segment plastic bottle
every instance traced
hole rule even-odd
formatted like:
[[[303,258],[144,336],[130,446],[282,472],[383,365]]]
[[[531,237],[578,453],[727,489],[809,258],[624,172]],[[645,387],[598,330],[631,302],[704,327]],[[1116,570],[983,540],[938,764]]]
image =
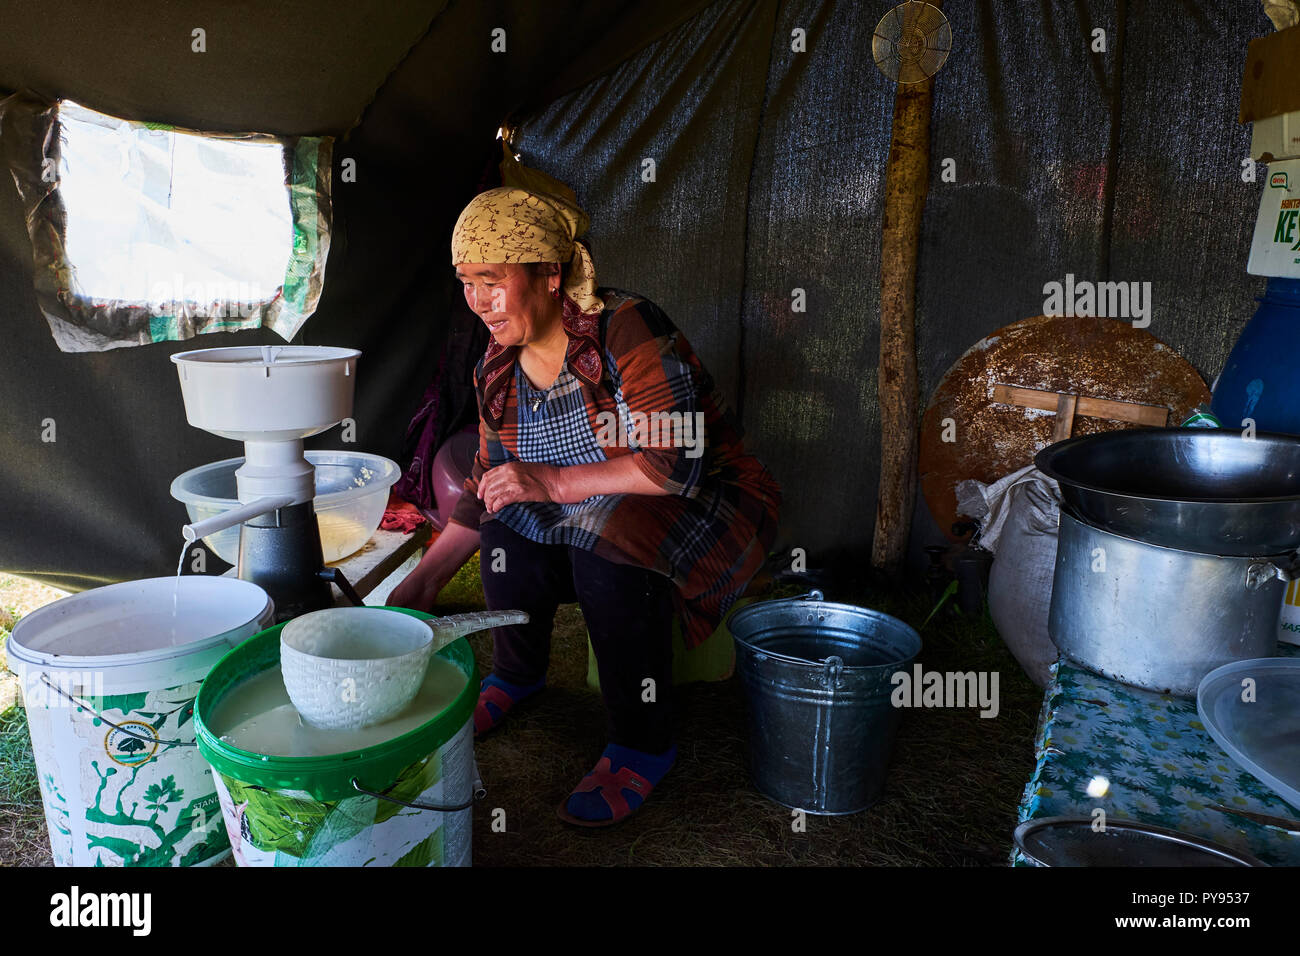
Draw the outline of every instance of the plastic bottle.
[[[1300,280],[1274,277],[1268,279],[1265,294],[1259,299],[1260,305],[1240,335],[1212,392],[1211,412],[1228,427],[1236,428],[1251,419],[1256,430],[1300,434]]]

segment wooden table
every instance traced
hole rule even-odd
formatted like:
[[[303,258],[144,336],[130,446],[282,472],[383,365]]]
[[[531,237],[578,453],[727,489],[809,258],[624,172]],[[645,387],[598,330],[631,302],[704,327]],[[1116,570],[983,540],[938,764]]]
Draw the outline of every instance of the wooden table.
[[[368,606],[383,605],[391,592],[419,561],[432,536],[432,527],[426,522],[409,534],[378,529],[360,550],[338,562],[329,565],[340,570]],[[336,585],[331,585],[336,605],[345,606],[350,604]]]

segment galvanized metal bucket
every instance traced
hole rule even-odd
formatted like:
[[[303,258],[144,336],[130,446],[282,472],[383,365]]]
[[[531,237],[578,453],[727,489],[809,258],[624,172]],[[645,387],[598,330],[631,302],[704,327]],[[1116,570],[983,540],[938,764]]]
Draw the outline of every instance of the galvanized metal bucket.
[[[736,612],[728,623],[737,645],[737,668],[748,698],[751,768],[757,789],[779,803],[820,815],[851,814],[867,808],[879,800],[900,714],[891,704],[892,675],[908,666],[919,652],[922,640],[913,628],[884,613],[851,605],[825,602],[820,590],[803,597],[757,603]]]

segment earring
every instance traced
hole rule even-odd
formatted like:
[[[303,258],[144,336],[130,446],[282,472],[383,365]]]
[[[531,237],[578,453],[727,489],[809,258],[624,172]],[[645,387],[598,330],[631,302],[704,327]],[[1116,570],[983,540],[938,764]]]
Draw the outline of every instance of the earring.
[[[558,300],[560,299],[561,295],[559,286],[558,285],[552,288],[551,293],[553,299]]]

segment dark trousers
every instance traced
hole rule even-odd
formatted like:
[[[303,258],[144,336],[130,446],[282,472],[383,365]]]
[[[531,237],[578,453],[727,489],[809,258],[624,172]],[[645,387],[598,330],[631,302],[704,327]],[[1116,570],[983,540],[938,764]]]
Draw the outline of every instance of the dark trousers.
[[[538,545],[494,519],[480,525],[481,574],[488,610],[519,609],[530,614],[530,623],[494,629],[494,673],[508,682],[529,685],[546,676],[555,613],[559,604],[577,600],[589,631],[607,712],[610,742],[658,754],[672,746],[672,666],[671,627],[673,616],[672,581],[663,575],[634,566],[613,563],[581,549],[563,545]],[[653,680],[653,695],[647,689],[646,680]]]

